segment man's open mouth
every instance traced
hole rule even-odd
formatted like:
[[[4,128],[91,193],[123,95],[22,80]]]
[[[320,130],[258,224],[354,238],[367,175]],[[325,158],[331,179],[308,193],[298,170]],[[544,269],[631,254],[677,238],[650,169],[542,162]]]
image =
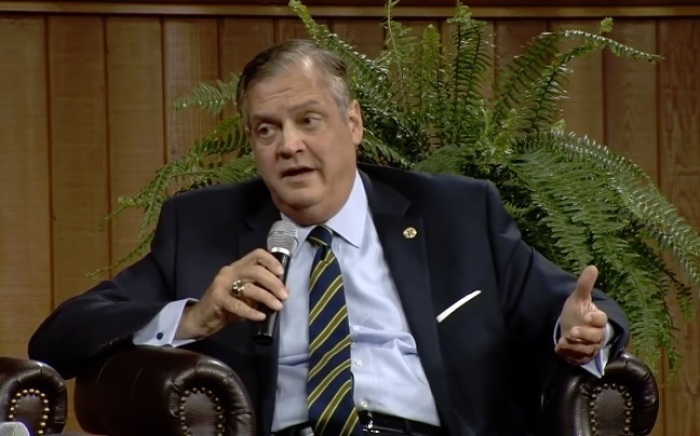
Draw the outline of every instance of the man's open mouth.
[[[311,172],[313,170],[309,168],[295,168],[284,171],[282,175],[284,177],[292,177],[300,175]]]

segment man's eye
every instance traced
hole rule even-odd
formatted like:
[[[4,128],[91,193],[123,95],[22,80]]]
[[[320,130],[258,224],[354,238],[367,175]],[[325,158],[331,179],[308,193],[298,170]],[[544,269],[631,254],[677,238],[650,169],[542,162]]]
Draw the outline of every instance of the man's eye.
[[[270,125],[262,124],[256,129],[257,135],[258,136],[263,138],[271,136],[273,134],[273,130],[271,126]]]
[[[317,117],[305,117],[304,120],[304,124],[311,127],[315,126],[321,120]]]

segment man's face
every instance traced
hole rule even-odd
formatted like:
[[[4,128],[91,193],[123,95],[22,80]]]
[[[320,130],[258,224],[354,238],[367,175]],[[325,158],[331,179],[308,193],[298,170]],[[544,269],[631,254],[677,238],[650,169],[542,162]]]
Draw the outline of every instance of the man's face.
[[[256,159],[258,171],[270,190],[275,203],[280,210],[301,225],[310,225],[325,221],[337,213],[347,200],[353,184],[356,171],[356,149],[363,137],[363,128],[360,109],[356,100],[350,103],[345,115],[338,107],[323,73],[310,63],[300,62],[289,67],[275,75],[253,84],[247,91],[247,97],[249,136]]]

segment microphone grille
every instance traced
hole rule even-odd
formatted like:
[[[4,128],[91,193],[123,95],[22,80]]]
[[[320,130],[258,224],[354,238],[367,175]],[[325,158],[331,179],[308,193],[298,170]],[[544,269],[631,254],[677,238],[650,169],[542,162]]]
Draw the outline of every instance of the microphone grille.
[[[19,422],[4,422],[0,424],[0,436],[30,436],[29,430],[23,423]]]
[[[293,223],[281,219],[273,224],[268,234],[267,243],[268,251],[277,251],[281,249],[288,251],[289,255],[293,253],[298,243],[297,228]]]

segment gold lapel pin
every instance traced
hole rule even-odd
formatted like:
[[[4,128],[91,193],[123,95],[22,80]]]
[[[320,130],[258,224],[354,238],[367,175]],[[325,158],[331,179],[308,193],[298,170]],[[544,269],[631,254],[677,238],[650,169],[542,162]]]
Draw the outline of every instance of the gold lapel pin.
[[[407,227],[403,232],[403,236],[408,239],[412,239],[416,237],[417,235],[417,230],[413,227]]]

